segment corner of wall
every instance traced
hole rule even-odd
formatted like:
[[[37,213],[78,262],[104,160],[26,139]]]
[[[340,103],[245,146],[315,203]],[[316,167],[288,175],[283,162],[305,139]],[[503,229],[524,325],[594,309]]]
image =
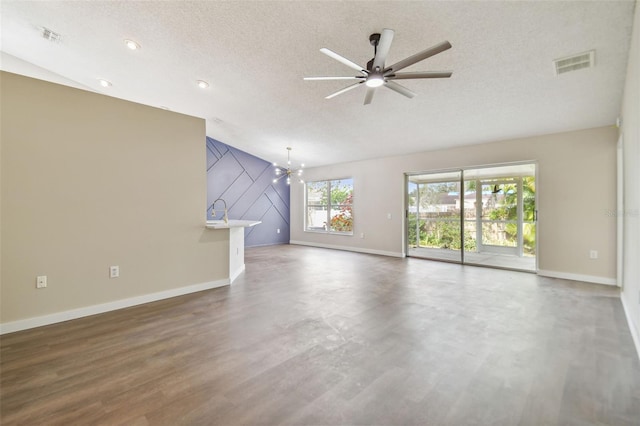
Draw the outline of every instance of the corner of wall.
[[[636,2],[634,16],[632,39],[630,45],[629,54],[622,106],[622,121],[621,132],[623,144],[623,210],[617,214],[622,217],[624,231],[622,276],[623,288],[621,297],[638,352],[640,357],[640,267],[638,263],[640,256],[640,250],[637,243],[640,239],[640,5]]]
[[[247,228],[245,232],[245,247],[250,247],[288,243],[290,234],[290,187],[283,178],[274,183],[273,167],[271,163],[209,137],[206,137],[207,153],[207,219],[212,220],[212,203],[221,197],[227,203],[229,219],[259,220],[262,222],[259,226]],[[216,208],[220,208],[221,204],[216,204]]]

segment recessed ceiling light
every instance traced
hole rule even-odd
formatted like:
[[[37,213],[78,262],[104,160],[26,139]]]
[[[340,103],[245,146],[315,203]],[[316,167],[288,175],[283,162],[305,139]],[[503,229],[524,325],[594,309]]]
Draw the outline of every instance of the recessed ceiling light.
[[[201,80],[197,80],[197,83],[200,88],[205,89],[209,87],[209,83],[208,83],[205,81]]]
[[[111,87],[112,85],[113,84],[109,81],[104,79],[98,79],[99,83],[102,87]]]
[[[129,39],[125,39],[124,42],[127,47],[132,50],[137,50],[141,48],[141,47],[138,43],[134,41]]]

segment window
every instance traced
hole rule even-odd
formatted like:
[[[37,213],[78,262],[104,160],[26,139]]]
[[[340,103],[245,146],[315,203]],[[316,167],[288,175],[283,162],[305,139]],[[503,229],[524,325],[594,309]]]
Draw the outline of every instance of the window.
[[[352,212],[353,190],[353,180],[352,178],[325,181],[306,182],[306,191],[305,204],[306,216],[305,229],[306,231],[335,233],[353,235],[353,217]]]

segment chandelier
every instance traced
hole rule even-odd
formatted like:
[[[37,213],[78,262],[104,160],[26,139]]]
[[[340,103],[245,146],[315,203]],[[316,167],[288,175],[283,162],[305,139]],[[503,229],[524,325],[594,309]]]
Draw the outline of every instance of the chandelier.
[[[302,176],[304,164],[301,164],[299,169],[292,169],[291,166],[290,153],[292,148],[287,146],[287,163],[286,167],[280,166],[276,163],[273,163],[274,168],[276,177],[273,181],[273,183],[277,183],[282,178],[286,177],[286,182],[289,186],[292,176],[297,177],[300,183],[304,183],[301,177]]]

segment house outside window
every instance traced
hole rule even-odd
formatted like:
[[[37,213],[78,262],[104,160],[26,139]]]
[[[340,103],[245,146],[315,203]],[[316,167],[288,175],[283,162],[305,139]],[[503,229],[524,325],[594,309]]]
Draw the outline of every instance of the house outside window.
[[[353,215],[352,211],[353,195],[353,178],[345,178],[332,180],[307,182],[305,185],[305,231],[331,233],[349,235],[353,235]]]

